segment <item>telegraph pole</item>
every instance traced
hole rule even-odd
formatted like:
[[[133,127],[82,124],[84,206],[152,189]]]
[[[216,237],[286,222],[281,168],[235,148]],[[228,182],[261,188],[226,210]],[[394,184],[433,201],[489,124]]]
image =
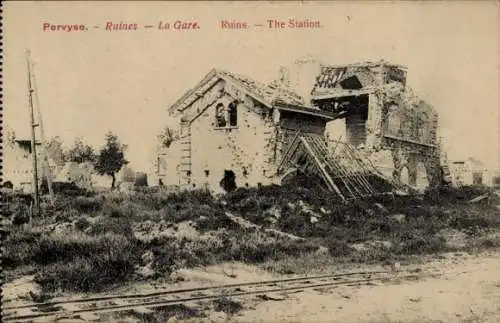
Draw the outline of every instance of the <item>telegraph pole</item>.
[[[50,200],[52,203],[54,200],[54,195],[52,187],[52,171],[49,164],[48,160],[47,147],[45,139],[45,135],[44,131],[43,122],[38,94],[38,92],[35,72],[33,70],[32,77],[32,85],[34,93],[34,98],[36,109],[38,113],[38,125],[40,129],[40,138],[42,150],[42,178],[46,178]]]
[[[36,153],[36,144],[35,129],[38,125],[35,122],[34,118],[33,97],[33,92],[31,78],[31,69],[30,54],[29,50],[26,50],[27,63],[28,85],[29,104],[30,116],[31,140],[31,148],[33,164],[33,197],[34,201],[33,210],[33,215],[38,216],[40,212],[39,206],[40,204],[40,200],[38,184],[37,154]]]

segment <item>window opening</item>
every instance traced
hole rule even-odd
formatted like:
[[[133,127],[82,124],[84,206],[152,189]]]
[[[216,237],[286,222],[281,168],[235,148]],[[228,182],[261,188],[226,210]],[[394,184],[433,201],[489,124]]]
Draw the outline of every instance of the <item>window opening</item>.
[[[226,122],[224,105],[221,103],[219,103],[216,107],[216,127],[224,127],[226,126]]]

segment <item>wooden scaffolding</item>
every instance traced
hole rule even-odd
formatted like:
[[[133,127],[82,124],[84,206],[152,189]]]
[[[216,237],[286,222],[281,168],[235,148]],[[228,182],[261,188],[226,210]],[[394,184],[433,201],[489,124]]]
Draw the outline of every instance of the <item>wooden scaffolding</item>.
[[[305,174],[313,174],[321,178],[324,182],[329,190],[336,193],[342,201],[361,198],[378,194],[389,192],[393,189],[400,188],[398,184],[389,179],[385,178],[373,165],[368,158],[351,145],[340,140],[332,141],[334,147],[329,147],[323,136],[312,134],[302,134],[298,131],[284,153],[281,161],[278,166],[278,173],[294,168]]]

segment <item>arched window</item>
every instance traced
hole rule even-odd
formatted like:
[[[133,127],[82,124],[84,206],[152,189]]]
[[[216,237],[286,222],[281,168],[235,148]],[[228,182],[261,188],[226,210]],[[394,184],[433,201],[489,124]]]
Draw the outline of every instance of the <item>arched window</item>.
[[[238,102],[234,101],[230,104],[229,105],[228,109],[229,119],[229,125],[232,126],[237,126],[237,103]]]
[[[237,125],[237,108],[238,102],[234,101],[226,106],[222,103],[217,103],[215,110],[215,128],[236,127]]]
[[[216,127],[225,127],[227,123],[226,120],[224,104],[220,103],[216,105],[215,116],[216,120],[215,121]]]

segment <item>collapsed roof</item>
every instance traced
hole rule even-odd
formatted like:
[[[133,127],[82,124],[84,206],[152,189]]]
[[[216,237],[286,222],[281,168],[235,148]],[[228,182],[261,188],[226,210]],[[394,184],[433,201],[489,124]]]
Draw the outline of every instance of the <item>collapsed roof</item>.
[[[365,62],[341,65],[326,65],[313,58],[298,59],[292,66],[280,70],[280,78],[267,84],[246,76],[219,69],[213,69],[193,88],[188,91],[167,110],[172,115],[182,113],[220,80],[230,83],[246,94],[254,98],[265,106],[270,108],[275,107],[279,109],[314,115],[333,120],[338,116],[317,103],[318,101],[333,98],[355,96],[371,93],[388,82],[393,81],[400,83],[404,88],[406,84],[406,67],[381,60],[377,62]]]

